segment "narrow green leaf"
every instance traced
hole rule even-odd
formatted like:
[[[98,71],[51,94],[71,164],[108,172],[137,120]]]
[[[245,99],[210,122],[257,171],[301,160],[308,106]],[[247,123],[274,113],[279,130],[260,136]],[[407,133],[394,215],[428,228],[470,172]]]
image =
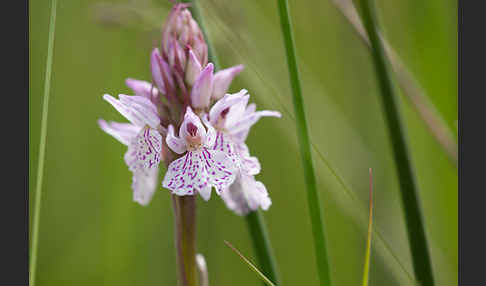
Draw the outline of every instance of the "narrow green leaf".
[[[368,227],[367,240],[366,247],[365,260],[363,273],[363,277],[362,286],[368,286],[369,276],[369,269],[370,259],[371,247],[372,233],[373,211],[373,189],[372,174],[372,170],[370,167],[369,172],[369,218]]]
[[[278,284],[280,284],[276,262],[273,254],[270,240],[267,231],[263,216],[258,212],[251,212],[246,218],[249,229],[250,237],[251,237],[255,252],[261,265],[262,271]],[[205,36],[208,48],[208,55],[209,61],[213,63],[215,70],[219,69],[219,63],[210,39],[209,40],[207,29],[206,31],[200,8],[198,1],[187,0],[183,2],[191,3],[190,9],[193,16],[199,24],[199,25]]]
[[[385,37],[381,34],[378,35],[384,47],[385,55],[390,62],[391,66],[397,77],[397,81],[404,92],[405,97],[408,99],[435,139],[447,154],[456,167],[458,163],[457,152],[458,148],[457,143],[450,129],[433,104],[428,98],[424,91],[412,74],[407,68],[397,53],[393,49]],[[370,42],[360,18],[352,0],[332,0],[335,5],[354,28],[367,47],[371,48]]]
[[[324,232],[324,225],[321,216],[320,202],[317,190],[315,174],[311,154],[311,147],[307,124],[305,116],[303,99],[302,95],[298,68],[297,65],[295,49],[289,13],[287,0],[278,0],[281,28],[284,41],[290,80],[292,90],[294,110],[295,112],[297,133],[307,190],[307,196],[314,240],[314,244],[316,255],[317,265],[320,281],[320,285],[331,285],[328,257]]]
[[[275,286],[276,285],[272,283],[270,279],[269,279],[257,268],[246,258],[235,248],[228,242],[225,239],[224,243],[242,259],[250,268],[251,269],[260,276],[260,277],[267,285],[271,286]]]
[[[31,239],[32,240],[30,260],[29,279],[29,285],[35,286],[35,281],[38,246],[38,239],[41,203],[42,186],[44,166],[46,145],[47,129],[48,111],[50,90],[50,86],[52,66],[53,51],[55,31],[56,12],[57,0],[53,0],[51,4],[51,11],[49,28],[46,66],[43,105],[41,124],[41,129],[38,160],[37,175],[36,189],[34,205],[33,223]]]
[[[404,210],[415,275],[418,282],[424,285],[434,285],[431,262],[429,254],[419,199],[418,192],[405,138],[405,132],[402,124],[396,97],[393,90],[391,78],[387,68],[387,63],[385,59],[384,48],[378,34],[375,12],[374,1],[362,0],[361,3],[363,21],[371,44],[372,59],[374,64],[381,93],[381,97],[387,125],[389,130],[394,155],[398,173],[402,202]]]

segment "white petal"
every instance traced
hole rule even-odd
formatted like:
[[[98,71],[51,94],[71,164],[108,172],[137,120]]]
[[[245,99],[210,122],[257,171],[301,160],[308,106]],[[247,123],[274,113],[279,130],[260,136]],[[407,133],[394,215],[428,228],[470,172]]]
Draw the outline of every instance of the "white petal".
[[[102,119],[98,119],[98,123],[101,129],[125,145],[129,145],[130,141],[137,135],[141,128],[137,126],[130,123],[107,122]]]
[[[222,192],[221,196],[227,207],[239,215],[245,215],[252,211],[256,211],[259,207],[266,211],[270,207],[271,201],[264,185],[260,182],[255,181],[254,176],[239,175],[231,186]]]
[[[209,114],[209,117],[211,124],[215,125],[221,115],[221,114],[225,109],[230,108],[230,111],[227,113],[231,112],[231,107],[239,103],[241,103],[245,106],[247,101],[248,103],[249,95],[239,92],[241,93],[233,94],[227,94],[222,98],[215,103],[212,107]]]
[[[216,138],[215,143],[212,149],[217,150],[223,152],[227,155],[243,174],[253,176],[259,174],[261,170],[260,164],[257,158],[250,156],[248,148],[246,144],[242,143],[237,143],[233,141],[233,136],[229,136],[222,132],[218,132]]]
[[[248,136],[250,129],[251,128],[246,128],[236,133],[232,133],[231,136],[233,140],[236,144],[243,143],[245,142]]]
[[[157,129],[160,124],[160,119],[158,115],[158,111],[156,106],[148,99],[144,97],[140,96],[131,96],[120,94],[119,97],[121,103],[129,107],[133,112],[136,115],[146,124],[155,129]]]
[[[134,171],[138,169],[146,169],[157,168],[159,164],[161,159],[162,149],[162,137],[158,131],[150,128],[147,126],[141,130],[137,136],[132,140],[124,157],[126,163],[131,171]]]
[[[245,111],[245,115],[248,115],[255,112],[256,110],[256,105],[255,103],[251,103],[250,105],[249,103]]]
[[[195,191],[200,192],[203,197],[209,199],[211,187],[215,187],[218,192],[232,184],[235,178],[236,171],[236,167],[228,157],[222,152],[211,150],[204,148],[201,151],[189,152],[183,157],[176,160],[170,164],[163,181],[163,186],[171,190],[176,194],[181,196],[186,195],[192,195]]]
[[[245,115],[245,111],[248,103],[249,97],[249,95],[245,89],[244,89],[239,92],[240,93],[234,94],[233,95],[233,96],[237,96],[242,98],[242,100],[236,103],[230,107],[229,111],[226,116],[225,127],[225,128],[229,130],[233,128],[231,127],[234,125],[242,119]]]
[[[134,172],[135,170],[139,169],[140,165],[139,167],[137,156],[137,145],[132,142],[136,142],[135,141],[134,137],[131,142],[132,143],[128,145],[128,149],[126,153],[124,155],[124,160],[128,167],[130,171]]]
[[[229,137],[222,132],[217,132],[214,145],[211,149],[219,151],[225,153],[229,158],[237,167],[238,168],[240,168],[240,158],[239,158],[237,153],[236,152],[233,144]]]
[[[205,164],[211,184],[215,187],[218,194],[233,183],[236,176],[237,171],[237,167],[235,163],[223,152],[218,151],[214,150],[209,150],[205,148],[203,153],[202,151],[202,160]]]
[[[241,118],[230,127],[228,127],[229,130],[231,134],[236,134],[247,129],[248,129],[257,122],[260,118],[265,116],[272,117],[281,117],[281,116],[280,112],[274,111],[258,111],[247,115],[246,115],[242,118]]]
[[[251,181],[250,182],[246,184],[251,188],[247,195],[248,202],[251,209],[255,210],[259,207],[264,210],[268,210],[271,204],[272,203],[267,191],[266,188],[262,182],[256,181],[253,177],[249,177],[247,180]]]
[[[145,169],[153,168],[157,168],[160,162],[162,143],[162,138],[161,134],[157,131],[148,127],[146,127],[139,133],[135,139],[134,143],[136,144],[137,154],[137,159],[141,167]]]
[[[213,146],[215,142],[216,136],[216,132],[214,128],[208,120],[207,117],[207,115],[204,115],[202,119],[202,120],[207,128],[206,136],[205,141],[205,145],[206,147],[211,149]]]
[[[193,195],[196,189],[203,189],[210,184],[208,177],[203,174],[204,169],[198,155],[193,152],[187,152],[186,155],[172,162],[168,168],[163,181],[163,187],[164,187],[170,190],[175,194],[180,196],[189,195]]]
[[[160,120],[157,113],[156,107],[147,99],[143,97],[139,96],[132,96],[120,95],[120,101],[111,96],[106,94],[102,97],[111,104],[118,111],[124,116],[131,122],[137,126],[142,127],[147,124],[156,129],[159,124],[160,124]]]
[[[182,123],[180,128],[179,133],[180,138],[185,140],[188,136],[190,136],[187,130],[187,126],[190,122],[191,123],[197,127],[197,135],[201,136],[203,143],[206,136],[206,130],[202,124],[200,119],[192,110],[189,106],[188,106],[185,113],[183,123]]]
[[[246,144],[242,143],[243,144],[234,144],[234,148],[239,158],[242,170],[243,173],[249,175],[253,176],[259,174],[261,170],[261,166],[257,157],[251,156],[250,156],[248,148]]]
[[[187,148],[186,144],[184,140],[175,136],[174,131],[174,127],[171,125],[169,125],[166,140],[167,145],[175,152],[179,154],[184,154],[182,153],[186,152]]]
[[[210,199],[211,193],[211,187],[212,186],[208,185],[207,186],[200,189],[199,192],[199,193],[204,200],[207,201]]]
[[[133,172],[132,184],[133,194],[133,200],[143,206],[147,205],[151,200],[156,189],[158,172],[158,168],[154,168],[146,170],[139,169]]]

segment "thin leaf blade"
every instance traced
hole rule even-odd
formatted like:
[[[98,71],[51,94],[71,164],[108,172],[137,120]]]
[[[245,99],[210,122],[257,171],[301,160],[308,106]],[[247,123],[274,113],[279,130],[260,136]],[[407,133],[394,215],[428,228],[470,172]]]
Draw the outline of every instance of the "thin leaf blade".
[[[52,63],[54,42],[55,30],[56,16],[57,0],[53,0],[51,4],[51,10],[49,27],[46,66],[43,103],[42,111],[40,140],[39,149],[37,173],[36,191],[35,195],[34,206],[33,222],[31,240],[32,240],[31,251],[29,266],[29,285],[35,286],[35,282],[37,261],[38,245],[39,227],[41,206],[43,175],[44,167],[47,131],[48,112],[52,67]]]
[[[301,89],[300,78],[297,63],[294,43],[287,0],[278,0],[281,28],[282,34],[284,41],[287,61],[290,81],[292,91],[294,110],[296,121],[297,136],[299,141],[300,151],[306,185],[310,219],[311,219],[312,229],[314,240],[314,244],[316,255],[316,260],[320,281],[320,285],[325,286],[331,285],[328,257],[324,232],[324,226],[321,214],[321,209],[314,168],[312,160],[310,139],[306,120],[305,116],[304,105]]]
[[[370,167],[369,172],[369,217],[367,237],[365,257],[365,261],[364,265],[363,276],[362,286],[368,286],[369,276],[370,257],[371,251],[372,230],[373,218],[373,185],[372,174],[372,170]]]
[[[234,247],[227,241],[225,239],[224,243],[234,252],[249,266],[251,270],[252,270],[259,275],[259,276],[267,285],[272,286],[277,286],[269,279],[256,267],[245,257]]]

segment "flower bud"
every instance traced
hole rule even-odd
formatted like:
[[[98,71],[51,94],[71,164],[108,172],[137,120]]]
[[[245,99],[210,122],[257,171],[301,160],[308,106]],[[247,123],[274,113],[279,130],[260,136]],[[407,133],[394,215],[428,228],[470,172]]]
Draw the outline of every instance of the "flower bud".
[[[172,69],[179,63],[182,70],[184,70],[187,62],[188,52],[188,48],[192,48],[198,60],[203,67],[207,64],[207,45],[204,39],[203,33],[187,8],[187,4],[181,3],[174,5],[168,17],[163,29],[162,40],[162,51],[169,59],[169,63]]]
[[[214,68],[212,63],[209,63],[201,72],[197,78],[192,89],[191,94],[191,102],[193,107],[197,109],[201,109],[205,108],[209,106],[213,85],[213,70]]]
[[[243,65],[239,65],[237,66],[232,67],[222,70],[218,71],[214,76],[214,81],[213,85],[212,98],[216,100],[218,100],[224,96],[228,90],[229,87],[234,77],[238,74],[244,69]]]
[[[171,95],[175,87],[173,80],[173,76],[171,71],[167,63],[160,54],[159,50],[156,48],[152,51],[151,58],[151,68],[152,78],[156,85],[159,91],[163,94],[167,95]]]
[[[187,84],[191,86],[193,86],[202,69],[202,67],[196,56],[191,49],[189,49],[187,67],[186,66],[185,79]]]

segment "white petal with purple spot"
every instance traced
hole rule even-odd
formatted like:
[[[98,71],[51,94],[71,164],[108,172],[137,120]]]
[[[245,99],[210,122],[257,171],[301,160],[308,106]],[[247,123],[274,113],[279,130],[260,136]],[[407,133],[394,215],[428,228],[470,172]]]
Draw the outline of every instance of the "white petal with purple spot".
[[[136,157],[141,168],[147,169],[154,168],[158,167],[160,160],[162,144],[162,137],[158,131],[152,129],[147,126],[139,133],[135,139],[132,144],[137,144],[135,145],[136,153]]]
[[[166,173],[163,183],[164,187],[170,189],[174,193],[178,195],[192,195],[196,192],[200,192],[204,199],[209,199],[211,187],[215,187],[217,193],[231,185],[235,179],[236,167],[230,159],[222,152],[208,149],[204,147],[200,150],[196,151],[190,151],[184,156],[176,160],[170,164]]]
[[[184,154],[182,153],[186,152],[187,148],[186,144],[184,140],[175,136],[174,132],[174,127],[171,125],[169,125],[166,140],[167,145],[175,152],[179,154]]]

